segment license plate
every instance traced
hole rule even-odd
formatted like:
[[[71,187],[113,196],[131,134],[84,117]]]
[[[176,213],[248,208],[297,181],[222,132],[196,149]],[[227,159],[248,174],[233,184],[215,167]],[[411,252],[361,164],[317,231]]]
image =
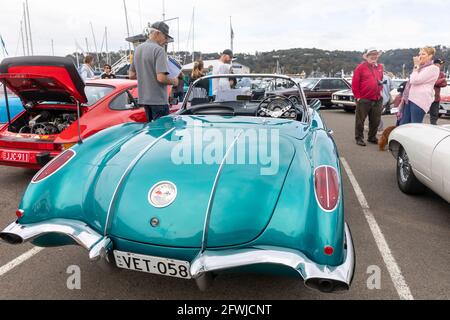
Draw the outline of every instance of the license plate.
[[[439,113],[442,114],[447,114],[447,110],[439,110]]]
[[[344,105],[342,104],[338,104],[338,107],[344,107]]]
[[[1,159],[4,161],[15,162],[28,163],[29,161],[29,155],[28,153],[14,152],[3,151],[2,153],[1,151]]]
[[[185,279],[191,279],[190,270],[190,263],[183,261],[143,255],[118,251],[114,251],[114,253],[116,264],[119,268],[136,271],[154,274]]]

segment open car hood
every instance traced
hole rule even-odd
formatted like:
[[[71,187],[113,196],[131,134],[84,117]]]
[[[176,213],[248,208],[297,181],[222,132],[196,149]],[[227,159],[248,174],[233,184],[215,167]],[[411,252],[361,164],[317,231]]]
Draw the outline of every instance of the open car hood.
[[[69,58],[55,57],[20,57],[18,58],[10,58],[4,59],[0,65],[0,81],[4,82],[8,88],[21,98],[24,103],[45,101],[59,103],[73,103],[77,101],[80,103],[87,103],[87,98],[84,91],[85,85],[72,62]]]

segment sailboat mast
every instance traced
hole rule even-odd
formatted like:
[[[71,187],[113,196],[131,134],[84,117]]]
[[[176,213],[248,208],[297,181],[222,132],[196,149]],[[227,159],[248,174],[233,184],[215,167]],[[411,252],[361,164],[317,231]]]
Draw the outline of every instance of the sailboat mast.
[[[130,36],[130,32],[129,27],[128,16],[126,2],[127,1],[123,0],[125,16],[126,21],[127,35],[128,39]],[[129,49],[129,54],[131,54],[131,44],[130,42],[128,43]]]
[[[192,62],[195,62],[195,7],[193,8],[192,25],[192,33],[193,37],[192,42],[193,49],[192,56]]]
[[[232,24],[232,18],[230,15],[230,33],[231,45],[230,50],[234,52],[234,32]]]
[[[79,60],[78,47],[76,50],[76,57],[77,69],[79,69]]]
[[[30,43],[31,51],[31,55],[34,55],[34,51],[32,35],[30,19],[29,11],[28,0],[26,0],[26,11],[28,23],[28,27]]]
[[[28,27],[26,12],[25,3],[23,3],[23,13],[24,21],[25,31],[26,49],[26,55],[29,56],[30,54],[29,38]]]
[[[100,66],[100,58],[98,50],[98,48],[96,40],[94,31],[92,22],[90,22],[90,25],[93,38],[95,51],[96,52],[97,60],[98,65]]]
[[[162,18],[163,16],[163,21],[166,21],[165,6],[165,0],[162,0],[163,13]]]
[[[25,47],[25,41],[23,27],[23,20],[21,20],[20,25],[21,36],[23,51],[23,56],[27,55],[26,54]]]
[[[85,37],[86,48],[87,52],[86,50],[86,55],[89,55],[90,49],[89,51],[89,46],[87,37]]]
[[[108,31],[106,26],[105,28],[105,36],[106,52],[106,58],[107,64],[110,64],[110,59],[108,47]]]

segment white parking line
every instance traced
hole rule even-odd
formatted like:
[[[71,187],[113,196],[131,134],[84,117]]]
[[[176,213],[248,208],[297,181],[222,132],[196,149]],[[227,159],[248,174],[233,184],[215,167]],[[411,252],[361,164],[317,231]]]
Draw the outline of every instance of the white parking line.
[[[18,257],[0,268],[0,277],[4,275],[15,268],[16,267],[20,265],[24,262],[31,258],[43,250],[45,248],[36,247]]]
[[[348,163],[345,158],[341,158],[341,161],[350,179],[352,185],[359,201],[376,243],[385,263],[393,283],[401,300],[414,300],[410,290],[395,259],[383,234],[376,220],[371,211],[367,200]]]

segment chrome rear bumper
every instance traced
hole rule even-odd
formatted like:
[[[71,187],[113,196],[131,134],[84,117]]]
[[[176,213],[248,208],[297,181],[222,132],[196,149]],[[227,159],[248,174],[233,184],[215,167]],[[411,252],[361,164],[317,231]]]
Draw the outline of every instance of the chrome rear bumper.
[[[198,256],[191,264],[191,274],[201,289],[205,286],[204,282],[208,275],[222,271],[246,266],[264,264],[272,264],[286,266],[298,272],[308,287],[325,292],[341,291],[349,289],[353,278],[355,266],[355,256],[353,243],[350,231],[347,225],[345,227],[346,249],[345,261],[342,265],[334,267],[317,264],[298,251],[275,247],[257,247],[238,250],[206,251]],[[111,256],[113,244],[109,237],[103,236],[84,223],[79,221],[62,219],[54,219],[42,223],[26,225],[21,225],[15,222],[10,225],[0,233],[0,239],[11,244],[20,244],[30,241],[47,234],[61,234],[70,237],[79,245],[89,251],[89,256],[92,261],[103,259],[113,264]]]
[[[0,239],[11,244],[20,244],[31,241],[46,234],[60,234],[65,235],[71,238],[79,245],[87,250],[91,250],[99,241],[103,239],[103,236],[98,233],[86,224],[80,221],[63,219],[53,219],[42,223],[23,225],[15,222],[8,226],[7,228],[0,232]]]
[[[347,225],[345,226],[346,246],[346,256],[343,264],[335,267],[320,265],[308,259],[305,255],[298,251],[281,248],[267,247],[257,247],[250,249],[218,251],[207,251],[199,256],[192,262],[191,269],[191,275],[197,279],[208,273],[212,273],[245,266],[261,264],[273,264],[282,265],[293,269],[298,272],[305,282],[305,285],[311,288],[326,292],[348,290],[353,279],[355,264],[355,256],[353,243],[350,231]]]

